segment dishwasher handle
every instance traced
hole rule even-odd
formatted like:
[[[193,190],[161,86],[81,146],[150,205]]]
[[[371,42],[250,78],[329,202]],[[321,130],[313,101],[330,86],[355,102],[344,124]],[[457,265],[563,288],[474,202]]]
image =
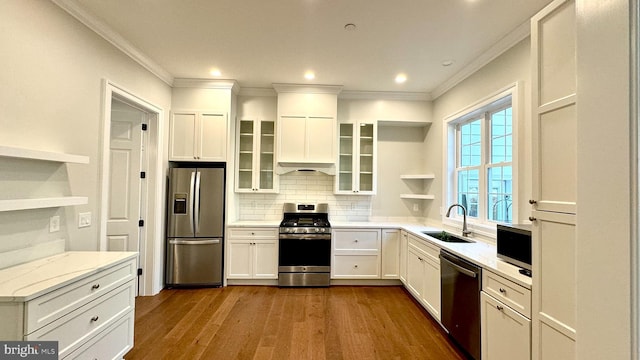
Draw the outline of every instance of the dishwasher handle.
[[[464,267],[455,262],[456,259],[446,255],[447,254],[440,253],[439,257],[443,261],[444,261],[450,266],[454,268],[461,273],[465,275],[470,277],[475,278],[478,276],[478,272],[476,271],[471,270]]]

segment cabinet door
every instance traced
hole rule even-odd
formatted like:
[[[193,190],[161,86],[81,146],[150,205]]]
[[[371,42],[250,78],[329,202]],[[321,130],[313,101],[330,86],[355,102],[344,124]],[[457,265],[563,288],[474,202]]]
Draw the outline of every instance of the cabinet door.
[[[238,128],[237,150],[237,170],[236,191],[252,191],[255,186],[254,178],[255,166],[255,145],[254,140],[255,136],[254,132],[255,122],[252,120],[240,120]]]
[[[252,278],[252,264],[251,257],[252,255],[251,242],[247,240],[230,240],[228,243],[227,277],[231,279],[248,279]]]
[[[253,255],[254,261],[253,272],[254,278],[277,279],[278,277],[278,248],[277,241],[255,241],[253,244]]]
[[[417,299],[422,300],[423,287],[424,281],[423,276],[424,270],[423,259],[417,251],[409,247],[408,251],[407,262],[407,275],[406,284],[408,289]]]
[[[290,116],[280,116],[278,126],[279,130],[278,145],[279,143],[278,155],[278,161],[285,162],[301,162],[305,161],[305,143],[306,121],[306,117]]]
[[[381,251],[382,265],[381,267],[383,279],[397,279],[399,276],[399,262],[400,258],[399,254],[400,248],[400,231],[396,230],[382,229],[382,246]]]
[[[427,309],[432,315],[435,318],[440,322],[441,300],[441,280],[439,260],[435,261],[432,259],[428,258],[423,261],[424,271],[424,283],[423,287],[424,291],[422,297]]]
[[[530,345],[531,327],[531,321],[502,303],[481,291],[481,320],[482,358],[492,360],[527,360],[531,359]]]
[[[355,134],[355,124],[349,123],[344,123],[339,125],[339,142],[338,173],[336,177],[336,193],[345,193],[350,194],[355,190],[354,185],[355,181],[354,174],[356,165],[355,160],[356,139]]]
[[[197,119],[197,113],[192,113],[174,112],[171,120],[171,127],[170,134],[171,138],[170,145],[170,152],[169,156],[170,160],[195,160],[195,138]]]
[[[357,192],[363,194],[375,194],[376,188],[376,171],[377,165],[375,153],[376,153],[376,126],[371,123],[359,123],[358,130],[358,146],[357,153],[359,158],[357,163],[358,175]]]
[[[199,160],[208,161],[226,161],[227,133],[227,119],[226,114],[220,113],[202,113],[200,117],[200,127],[198,149],[198,156]]]
[[[408,242],[408,234],[406,231],[402,231],[400,236],[399,257],[399,276],[401,281],[406,285],[407,283],[407,276]]]
[[[309,117],[307,120],[306,134],[307,150],[307,161],[322,163],[335,163],[335,153],[336,123],[334,118],[330,117]]]
[[[257,184],[259,191],[269,192],[273,192],[277,191],[276,185],[274,168],[275,168],[275,121],[260,121],[259,138],[259,142],[257,147],[259,156],[257,160]]]

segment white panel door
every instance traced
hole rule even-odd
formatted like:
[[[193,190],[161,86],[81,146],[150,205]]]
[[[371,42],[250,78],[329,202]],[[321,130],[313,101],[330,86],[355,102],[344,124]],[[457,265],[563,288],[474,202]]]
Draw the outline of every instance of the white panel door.
[[[230,240],[228,243],[227,276],[230,279],[248,279],[252,278],[252,242],[248,240]]]
[[[306,131],[307,141],[307,158],[309,162],[328,163],[334,163],[336,159],[335,153],[336,135],[336,123],[334,118],[326,117],[311,117],[307,119],[307,127]]]
[[[253,274],[255,278],[278,279],[278,246],[277,241],[253,241],[253,253],[254,259]]]
[[[146,113],[114,99],[112,103],[110,153],[109,194],[108,198],[107,229],[107,249],[111,251],[139,251],[139,237],[140,229],[138,225],[140,218],[140,198],[142,183],[140,173],[142,168],[143,148],[142,144],[143,140],[142,124],[146,118]]]
[[[281,116],[277,125],[279,129],[278,138],[279,149],[278,150],[278,161],[283,162],[301,162],[305,161],[305,145],[306,119],[305,117]]]
[[[197,119],[197,114],[194,112],[175,112],[171,118],[170,143],[169,156],[171,160],[194,160],[196,155],[195,138]]]
[[[200,126],[198,144],[198,159],[205,161],[226,161],[227,135],[227,119],[226,114],[220,113],[202,113],[199,118]]]

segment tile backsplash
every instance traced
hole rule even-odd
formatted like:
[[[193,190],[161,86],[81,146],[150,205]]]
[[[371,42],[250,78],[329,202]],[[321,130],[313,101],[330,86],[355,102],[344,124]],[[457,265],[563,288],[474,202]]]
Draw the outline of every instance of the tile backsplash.
[[[329,203],[329,221],[369,221],[371,214],[371,202],[372,196],[354,195],[337,195],[333,194],[334,184],[334,177],[320,172],[300,172],[296,171],[279,176],[279,194],[238,194],[239,204],[239,221],[272,220],[282,220],[283,203]]]

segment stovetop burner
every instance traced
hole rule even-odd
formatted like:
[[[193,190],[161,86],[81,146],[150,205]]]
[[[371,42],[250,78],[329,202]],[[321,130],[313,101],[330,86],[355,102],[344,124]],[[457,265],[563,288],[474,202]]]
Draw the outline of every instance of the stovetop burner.
[[[280,233],[303,233],[307,234],[320,233],[330,233],[330,224],[328,220],[328,204],[302,204],[286,203],[284,206],[284,212],[283,219],[280,225]]]

